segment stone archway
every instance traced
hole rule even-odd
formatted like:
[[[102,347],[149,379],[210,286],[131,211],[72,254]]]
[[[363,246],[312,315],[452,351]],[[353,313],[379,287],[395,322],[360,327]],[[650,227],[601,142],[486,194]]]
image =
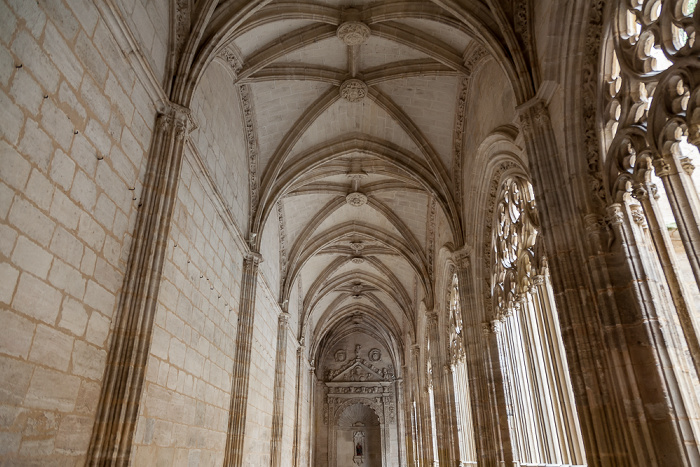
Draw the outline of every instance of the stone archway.
[[[343,409],[339,410],[334,425],[335,439],[328,441],[335,443],[336,462],[335,467],[382,467],[383,449],[382,435],[383,427],[380,418],[373,408],[361,401],[357,400],[343,405]]]

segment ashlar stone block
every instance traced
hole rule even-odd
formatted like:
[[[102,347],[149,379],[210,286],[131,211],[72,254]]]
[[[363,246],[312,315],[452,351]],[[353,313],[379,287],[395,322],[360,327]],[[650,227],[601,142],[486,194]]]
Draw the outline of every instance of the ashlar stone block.
[[[67,371],[70,360],[70,356],[73,348],[73,343],[74,339],[70,336],[57,329],[43,325],[38,325],[28,360],[62,371]]]

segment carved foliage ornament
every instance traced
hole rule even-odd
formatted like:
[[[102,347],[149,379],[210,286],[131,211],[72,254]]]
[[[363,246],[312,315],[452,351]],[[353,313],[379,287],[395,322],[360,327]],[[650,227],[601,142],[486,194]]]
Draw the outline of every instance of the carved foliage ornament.
[[[367,203],[367,196],[359,192],[349,193],[346,197],[346,203],[354,207],[361,207]]]
[[[341,84],[340,89],[340,95],[345,99],[350,102],[354,103],[362,101],[366,97],[367,93],[367,85],[363,81],[356,79],[348,79]]]
[[[346,45],[351,46],[360,45],[366,42],[371,34],[370,28],[366,24],[355,21],[350,21],[340,24],[337,30],[337,35]]]

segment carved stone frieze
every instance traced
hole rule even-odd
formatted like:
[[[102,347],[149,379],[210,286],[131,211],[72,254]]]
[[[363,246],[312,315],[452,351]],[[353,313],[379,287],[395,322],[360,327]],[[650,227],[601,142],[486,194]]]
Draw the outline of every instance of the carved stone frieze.
[[[284,212],[284,207],[281,199],[276,204],[278,219],[279,245],[280,278],[281,281],[284,281],[286,276],[288,263],[287,250],[286,223]]]
[[[238,74],[242,68],[242,61],[240,57],[240,54],[237,49],[232,43],[227,46],[220,51],[218,56],[228,64],[230,68],[233,73],[235,79],[237,78]]]
[[[597,122],[598,108],[597,104],[599,91],[599,68],[603,22],[603,11],[607,0],[594,0],[589,10],[583,61],[582,92],[581,103],[583,114],[584,137],[588,174],[588,180],[593,200],[600,209],[607,204],[601,164],[600,149],[600,139]]]
[[[431,197],[429,202],[428,211],[428,219],[427,242],[427,260],[428,272],[431,279],[433,277],[435,249],[436,236],[435,232],[436,228],[436,217],[437,203],[435,198]]]
[[[245,128],[246,141],[248,157],[249,173],[250,201],[250,209],[251,215],[255,213],[257,209],[258,199],[258,188],[257,165],[258,156],[259,152],[258,139],[256,128],[256,120],[250,86],[243,84],[238,87]]]

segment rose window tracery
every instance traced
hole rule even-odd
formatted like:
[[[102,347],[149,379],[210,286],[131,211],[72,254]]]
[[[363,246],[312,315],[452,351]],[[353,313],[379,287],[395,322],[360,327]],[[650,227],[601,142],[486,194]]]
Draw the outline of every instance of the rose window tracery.
[[[509,315],[521,295],[527,293],[532,286],[534,276],[538,274],[535,262],[535,244],[538,232],[537,215],[530,185],[525,181],[515,177],[505,180],[502,184],[501,193],[496,206],[496,221],[493,233],[493,257],[496,262],[493,266],[492,291],[498,314],[502,316]],[[543,257],[538,262],[543,263]]]

